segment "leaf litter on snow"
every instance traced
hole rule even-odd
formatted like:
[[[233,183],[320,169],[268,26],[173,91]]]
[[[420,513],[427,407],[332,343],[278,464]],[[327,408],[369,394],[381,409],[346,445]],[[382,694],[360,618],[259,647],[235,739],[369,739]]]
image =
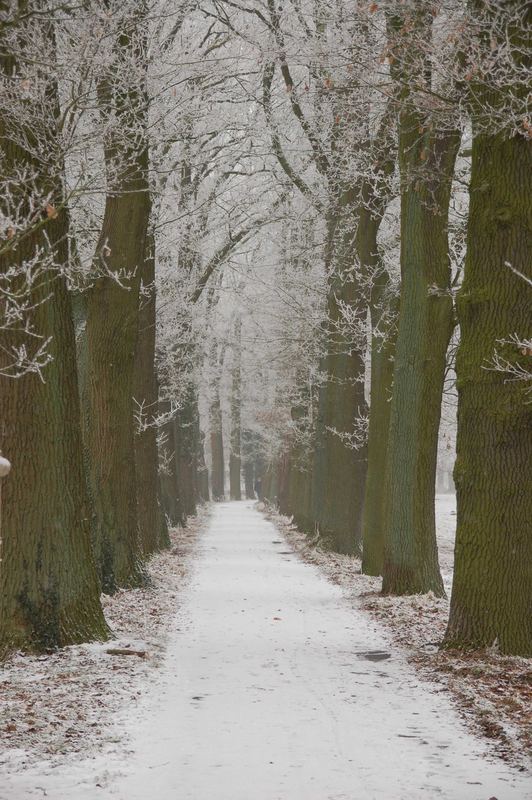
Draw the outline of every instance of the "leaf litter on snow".
[[[395,643],[407,652],[409,661],[417,668],[421,677],[438,685],[437,691],[447,691],[468,726],[491,742],[492,753],[522,770],[530,770],[532,765],[532,662],[528,659],[501,655],[494,649],[466,653],[438,650],[447,626],[453,571],[454,536],[456,524],[455,499],[453,495],[438,495],[436,505],[438,545],[441,569],[447,597],[439,599],[432,594],[397,597],[381,595],[381,579],[361,574],[361,559],[332,552],[318,537],[311,537],[299,531],[291,519],[260,503],[259,507],[276,525],[291,546],[308,562],[316,565],[325,576],[343,589],[348,600],[369,613],[387,628]]]
[[[0,771],[7,770],[11,773],[25,770],[42,762],[54,768],[77,752],[85,757],[116,746],[116,719],[124,711],[136,708],[148,688],[165,649],[166,639],[179,602],[179,597],[190,571],[192,554],[199,532],[203,529],[208,510],[202,508],[197,517],[188,520],[187,527],[170,531],[171,547],[151,558],[147,565],[148,585],[144,588],[118,592],[112,596],[102,596],[102,606],[113,637],[108,641],[68,647],[46,655],[38,656],[16,653],[0,666]],[[123,657],[130,651],[145,657]],[[119,746],[127,748],[127,742],[122,741]]]

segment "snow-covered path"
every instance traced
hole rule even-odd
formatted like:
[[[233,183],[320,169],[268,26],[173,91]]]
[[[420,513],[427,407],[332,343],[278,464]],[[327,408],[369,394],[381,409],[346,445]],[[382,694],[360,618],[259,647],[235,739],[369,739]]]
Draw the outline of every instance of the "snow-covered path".
[[[186,600],[178,614],[166,661],[138,717],[129,724],[134,751],[126,765],[102,774],[100,762],[75,774],[53,776],[47,796],[55,800],[86,798],[122,800],[368,800],[431,800],[438,797],[453,800],[524,800],[532,791],[531,783],[502,764],[483,759],[484,747],[464,729],[445,695],[420,682],[401,656],[392,650],[374,622],[345,603],[340,590],[292,553],[276,529],[247,502],[218,504],[202,540]],[[30,795],[12,794],[17,800]]]

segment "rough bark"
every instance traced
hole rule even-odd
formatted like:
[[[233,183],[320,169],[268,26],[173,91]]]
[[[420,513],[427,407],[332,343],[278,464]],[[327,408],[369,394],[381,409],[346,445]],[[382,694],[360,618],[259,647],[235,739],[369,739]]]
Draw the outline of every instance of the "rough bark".
[[[244,480],[245,493],[246,499],[255,499],[254,484],[254,470],[253,461],[245,455],[243,468]]]
[[[44,384],[35,373],[16,380],[0,377],[2,420],[0,446],[13,465],[12,474],[4,482],[2,495],[2,562],[0,572],[0,650],[9,649],[47,650],[73,643],[106,638],[107,630],[99,602],[99,588],[90,543],[89,517],[83,470],[79,402],[76,374],[74,329],[68,292],[64,278],[50,272],[38,291],[32,292],[31,303],[42,303],[33,314],[34,325],[45,337],[53,337],[49,347],[53,360],[46,369]],[[29,236],[24,249],[18,248],[17,257],[30,256],[31,245],[44,246]],[[63,220],[59,219],[46,230],[51,241],[58,232]],[[2,346],[9,346],[11,337],[2,335]]]
[[[408,172],[414,158],[420,162],[423,144],[412,148],[411,129],[412,119],[404,120],[400,156],[404,182],[401,201],[401,292],[390,421],[386,477],[385,518],[386,523],[383,592],[397,594],[433,592],[439,597],[444,594],[438,561],[435,524],[435,486],[438,436],[447,350],[453,327],[447,230],[448,208],[454,164],[460,140],[459,132],[446,133],[425,144],[430,154],[425,156],[432,171],[413,185]]]
[[[396,147],[394,133],[393,106],[390,102],[372,146],[375,153],[375,170],[371,180],[365,180],[362,189],[362,200],[355,243],[361,271],[371,282],[369,305],[371,328],[370,350],[371,356],[370,399],[367,450],[367,468],[364,499],[362,573],[376,575],[382,574],[384,551],[384,478],[386,469],[396,333],[397,299],[391,295],[390,277],[380,259],[377,237],[385,210],[390,198],[390,189],[386,181],[395,169]]]
[[[210,408],[210,434],[211,456],[212,463],[211,470],[211,479],[212,499],[216,501],[221,501],[225,499],[225,474],[224,453],[222,423],[222,415],[218,385],[217,382],[213,389],[213,396]]]
[[[190,384],[183,400],[183,405],[175,415],[175,432],[176,462],[178,489],[185,517],[195,515],[198,496],[198,460],[199,414],[197,404],[197,397],[195,387]]]
[[[0,117],[1,160],[5,178],[13,174],[12,197],[29,219],[31,206],[43,201],[42,213],[14,243],[0,257],[0,273],[36,260],[44,271],[28,292],[32,323],[37,333],[47,339],[52,360],[45,369],[44,381],[34,372],[17,379],[0,377],[0,448],[13,465],[10,476],[3,480],[0,579],[0,654],[15,649],[45,651],[64,645],[107,638],[108,632],[99,601],[99,588],[91,550],[87,503],[83,467],[74,329],[71,304],[64,274],[57,269],[68,267],[68,213],[64,203],[60,165],[50,157],[57,137],[55,116],[45,120],[37,114],[30,129],[20,131],[17,115],[18,88],[12,101],[13,114]],[[9,348],[30,344],[23,331],[12,328],[1,333],[0,369],[10,362]],[[7,80],[16,72],[16,60],[0,34],[0,69]],[[57,88],[47,72],[41,80],[48,81],[47,98],[57,105]],[[16,170],[31,169],[35,181],[21,184]],[[24,136],[33,152],[18,144]],[[23,278],[11,288],[23,290]],[[0,303],[0,316],[6,312],[5,300]],[[58,211],[48,215],[44,203]],[[35,24],[49,26],[47,20]]]
[[[497,644],[503,653],[532,656],[532,500],[529,481],[532,473],[532,407],[521,382],[512,381],[510,375],[488,369],[496,350],[504,361],[530,369],[530,354],[522,353],[513,343],[501,344],[514,333],[523,340],[532,338],[532,289],[530,283],[512,271],[511,266],[532,282],[530,255],[532,251],[532,203],[529,184],[532,171],[532,144],[524,138],[476,134],[472,151],[471,198],[464,279],[457,303],[461,337],[457,358],[458,410],[457,457],[454,474],[457,493],[457,526],[454,574],[450,618],[444,642],[448,647],[477,648]]]
[[[242,500],[241,489],[241,354],[240,350],[241,322],[239,318],[235,326],[235,345],[233,353],[234,360],[232,374],[231,420],[230,449],[230,461],[229,465],[230,481],[230,496],[232,500]]]
[[[103,221],[95,258],[96,267],[105,273],[98,277],[88,295],[87,310],[87,393],[88,405],[86,443],[89,454],[90,488],[94,506],[94,547],[103,590],[112,594],[117,588],[136,586],[142,582],[141,551],[138,523],[135,465],[133,392],[135,383],[135,352],[139,327],[139,293],[146,249],[146,239],[150,208],[148,177],[148,149],[145,135],[147,107],[143,92],[135,88],[125,90],[120,83],[121,71],[139,59],[134,29],[139,20],[132,20],[132,32],[124,28],[115,47],[116,66],[102,82],[99,91],[102,113],[105,118],[114,117],[105,142],[105,157],[108,174],[108,188]],[[105,272],[119,275],[125,269],[130,275],[124,288]]]
[[[362,573],[375,576],[382,575],[384,554],[385,523],[384,506],[384,488],[387,459],[390,416],[393,381],[396,330],[394,320],[384,323],[381,319],[381,300],[386,290],[388,276],[384,273],[373,288],[370,310],[373,333],[371,348],[370,408],[368,438],[368,458],[363,520],[363,540]],[[380,335],[374,335],[377,328],[381,331]]]
[[[153,423],[158,411],[158,389],[155,368],[155,334],[156,312],[155,277],[155,244],[153,231],[148,231],[146,239],[146,249],[142,274],[142,283],[146,293],[141,297],[138,321],[138,329],[134,371],[134,397],[141,416],[141,424],[135,435],[135,460],[138,518],[140,539],[143,555],[149,555],[160,549],[162,545],[159,523],[160,519],[160,510],[158,504],[158,470],[157,429]]]
[[[370,408],[367,451],[368,455],[363,518],[363,540],[362,573],[372,575],[381,575],[383,568],[385,527],[384,504],[384,484],[386,471],[396,335],[396,301],[388,296],[390,285],[389,275],[379,262],[377,237],[382,215],[368,212],[362,221],[357,239],[360,259],[366,270],[375,271],[370,300],[370,314],[372,331],[371,354]]]
[[[204,442],[205,438],[204,433],[200,431],[198,439],[198,481],[199,499],[203,502],[209,502],[210,498],[209,481],[209,474],[205,458]]]
[[[185,516],[179,492],[178,485],[175,431],[174,419],[170,419],[161,429],[160,434],[159,461],[159,476],[162,505],[170,526],[184,525]],[[171,405],[169,401],[161,400],[159,404],[159,410],[161,415],[169,413]]]
[[[423,59],[416,53],[404,49],[405,54],[393,72],[400,86],[399,141],[399,165],[401,180],[401,290],[385,485],[385,554],[383,574],[383,592],[397,594],[433,592],[440,597],[445,593],[439,569],[435,528],[435,480],[438,436],[447,347],[453,327],[447,230],[449,198],[460,133],[452,130],[431,132],[431,127],[410,96],[410,81],[419,80]],[[418,36],[426,36],[430,42],[430,18],[426,9],[420,5],[420,17],[412,22]]]
[[[353,554],[360,551],[362,514],[366,469],[366,448],[354,449],[342,437],[352,435],[357,416],[365,416],[367,407],[364,392],[364,376],[365,372],[364,353],[350,337],[341,313],[340,302],[344,302],[359,313],[364,313],[365,305],[360,293],[356,277],[348,280],[344,270],[353,263],[352,199],[348,193],[340,202],[329,223],[329,261],[331,272],[327,308],[325,339],[325,354],[321,364],[321,372],[326,376],[319,393],[315,438],[316,444],[313,465],[313,515],[322,536],[338,552]]]

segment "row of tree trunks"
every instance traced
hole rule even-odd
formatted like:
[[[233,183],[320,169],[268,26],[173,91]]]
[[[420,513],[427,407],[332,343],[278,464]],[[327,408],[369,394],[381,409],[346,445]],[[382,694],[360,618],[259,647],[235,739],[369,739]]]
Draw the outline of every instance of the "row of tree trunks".
[[[287,474],[286,505],[283,513],[292,516],[298,528],[305,533],[313,533],[315,529],[315,524],[312,513],[312,488],[313,482],[307,456],[296,446],[291,452],[288,475]]]
[[[0,271],[19,275],[11,285],[29,304],[33,329],[42,338],[30,339],[31,344],[46,342],[49,359],[43,377],[33,371],[17,379],[0,377],[2,412],[0,446],[14,466],[3,488],[3,538],[0,555],[0,650],[4,653],[13,648],[43,650],[83,641],[105,638],[108,634],[99,599],[100,590],[108,592],[142,583],[144,558],[169,543],[166,514],[158,501],[168,476],[159,473],[155,419],[158,409],[158,391],[155,369],[155,259],[153,235],[149,229],[151,208],[148,175],[146,68],[144,3],[122,24],[114,45],[114,62],[97,84],[100,112],[106,129],[104,151],[108,182],[103,221],[94,259],[96,279],[82,295],[71,295],[67,285],[68,270],[76,256],[69,229],[69,216],[63,188],[63,161],[60,148],[58,91],[49,69],[38,83],[45,101],[32,116],[25,107],[23,117],[33,123],[21,132],[16,111],[31,100],[19,96],[16,56],[39,41],[53,60],[54,34],[52,18],[33,13],[31,4],[20,4],[21,29],[3,28],[0,32],[0,67],[5,90],[13,77],[12,105],[4,102],[0,126],[3,177],[13,174],[12,191],[4,211],[8,219],[16,201],[17,213],[29,220],[27,230],[14,231],[12,247],[2,247]],[[193,512],[200,489],[197,474],[200,454],[197,402],[195,395],[190,419],[173,424],[173,468],[182,470],[174,490],[166,486],[166,496],[177,499],[168,516],[180,522]],[[0,370],[9,374],[17,348],[28,345],[21,326],[2,331]],[[81,345],[77,354],[72,302],[75,297]],[[208,498],[208,475],[203,468],[202,496]],[[20,181],[21,169],[32,173],[32,182]],[[28,264],[39,279],[26,282]],[[4,300],[0,312],[8,320],[10,311]],[[141,420],[139,431],[135,436],[135,416]],[[137,76],[125,86],[125,74]],[[42,115],[44,106],[55,113]],[[182,493],[183,509],[176,502]],[[78,391],[78,374],[84,387]]]
[[[0,29],[0,67],[6,93],[13,79],[13,102],[3,104],[4,114],[0,118],[2,168],[6,177],[12,176],[11,199],[27,221],[32,215],[31,209],[41,205],[41,214],[5,248],[0,258],[0,272],[18,274],[11,288],[26,295],[35,332],[47,342],[52,361],[46,366],[46,382],[35,371],[18,378],[0,377],[2,412],[0,423],[0,448],[13,465],[11,475],[3,483],[0,553],[0,655],[14,649],[45,651],[56,647],[94,639],[105,639],[108,633],[99,600],[99,587],[90,544],[89,513],[84,479],[74,324],[65,271],[69,263],[69,219],[63,191],[62,162],[56,159],[58,104],[57,86],[45,71],[41,76],[47,100],[57,111],[47,119],[27,109],[25,117],[33,123],[21,132],[16,112],[20,100],[15,52],[23,54],[25,45],[36,37],[46,43],[53,42],[53,24],[37,15],[27,26],[13,51],[8,30]],[[22,324],[3,330],[0,351],[0,370],[8,373],[16,349],[29,344]],[[20,170],[29,170],[34,182],[20,181]],[[0,314],[9,316],[8,299],[0,303]],[[25,273],[30,264],[35,279],[27,286]],[[17,13],[29,13],[25,2]],[[13,209],[3,208],[8,218]],[[0,208],[9,199],[0,198]]]
[[[200,440],[195,391],[192,392],[183,408],[172,414],[170,401],[159,401],[160,414],[166,416],[167,420],[161,430],[160,447],[160,477],[163,507],[170,526],[185,525],[187,517],[196,513],[197,503],[200,499],[209,500],[208,481],[208,474],[204,466],[203,446],[199,451]]]
[[[270,503],[276,506],[282,514],[292,517],[298,528],[309,535],[316,531],[316,524],[313,516],[312,493],[313,479],[311,471],[298,462],[297,447],[295,449],[286,453],[266,470],[262,483],[262,496]]]

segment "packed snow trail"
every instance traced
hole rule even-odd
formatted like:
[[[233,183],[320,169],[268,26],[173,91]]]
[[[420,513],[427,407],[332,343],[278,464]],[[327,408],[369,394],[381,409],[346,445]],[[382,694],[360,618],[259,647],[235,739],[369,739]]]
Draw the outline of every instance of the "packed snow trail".
[[[133,751],[128,763],[120,765],[94,763],[67,774],[40,781],[51,800],[89,798],[111,800],[400,800],[490,800],[524,800],[531,792],[531,783],[502,764],[483,759],[484,745],[465,730],[445,695],[419,680],[400,654],[392,649],[375,622],[350,607],[338,589],[292,552],[277,530],[249,502],[216,504],[208,528],[202,536],[192,578],[176,620],[166,660],[137,717],[129,722]],[[35,796],[12,793],[8,799]]]

